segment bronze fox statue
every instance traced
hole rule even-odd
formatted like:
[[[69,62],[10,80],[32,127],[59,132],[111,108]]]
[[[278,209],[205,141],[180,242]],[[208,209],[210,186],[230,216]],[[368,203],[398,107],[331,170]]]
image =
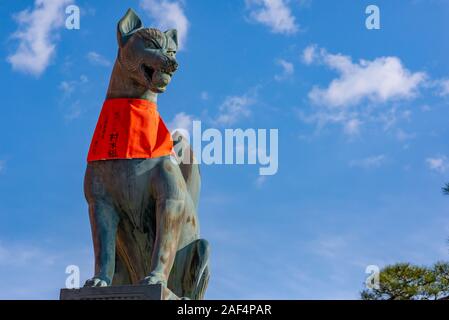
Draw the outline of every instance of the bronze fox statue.
[[[209,278],[209,246],[207,241],[200,238],[197,211],[200,189],[200,173],[198,165],[194,163],[190,147],[182,136],[177,135],[172,138],[180,147],[177,156],[188,156],[188,161],[177,163],[168,155],[149,158],[111,158],[88,162],[85,177],[84,188],[89,210],[95,256],[95,275],[84,285],[95,287],[132,284],[161,284],[164,289],[163,299],[203,299]],[[125,16],[119,21],[117,29],[118,54],[112,73],[106,99],[140,99],[155,104],[159,93],[164,92],[178,66],[176,59],[177,43],[177,30],[169,30],[165,32],[150,28],[144,28],[140,19],[130,8]]]

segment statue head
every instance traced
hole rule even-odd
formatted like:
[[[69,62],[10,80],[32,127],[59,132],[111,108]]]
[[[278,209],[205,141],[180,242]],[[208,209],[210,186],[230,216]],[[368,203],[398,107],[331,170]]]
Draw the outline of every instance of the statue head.
[[[125,15],[119,22],[117,28],[117,38],[119,47],[119,51],[117,61],[136,84],[150,90],[155,93],[160,93],[164,92],[178,66],[176,59],[176,52],[178,47],[177,32],[175,29],[168,30],[164,32],[153,28],[144,28],[141,20],[133,10],[129,9]]]

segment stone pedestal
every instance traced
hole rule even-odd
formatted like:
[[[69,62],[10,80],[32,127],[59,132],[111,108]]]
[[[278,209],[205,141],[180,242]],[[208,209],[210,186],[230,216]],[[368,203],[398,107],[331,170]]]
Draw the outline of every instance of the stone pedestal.
[[[60,300],[162,300],[163,294],[163,290],[161,285],[129,285],[127,286],[94,287],[85,287],[78,289],[61,289],[60,294]]]

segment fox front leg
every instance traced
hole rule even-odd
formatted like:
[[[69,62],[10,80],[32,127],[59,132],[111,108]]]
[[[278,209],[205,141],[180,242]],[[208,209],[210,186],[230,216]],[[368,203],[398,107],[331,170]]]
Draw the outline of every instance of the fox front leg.
[[[152,256],[150,274],[142,282],[145,284],[161,284],[166,287],[170,273],[174,262],[178,247],[185,215],[185,196],[186,188],[184,179],[178,165],[174,164],[170,159],[163,161],[154,180],[153,186],[156,191],[156,236]]]
[[[151,271],[150,275],[144,279],[144,283],[149,284],[161,284],[167,287],[168,278],[173,265],[177,250],[180,236],[181,224],[183,219],[184,205],[184,200],[178,200],[168,199],[162,201],[157,207],[157,228],[154,249],[152,256]]]
[[[101,287],[111,285],[115,269],[115,261],[116,239],[117,228],[119,221],[119,217],[114,207],[101,201],[89,204],[89,214],[91,223],[95,257],[95,273],[94,277],[86,281],[85,286],[92,287]]]

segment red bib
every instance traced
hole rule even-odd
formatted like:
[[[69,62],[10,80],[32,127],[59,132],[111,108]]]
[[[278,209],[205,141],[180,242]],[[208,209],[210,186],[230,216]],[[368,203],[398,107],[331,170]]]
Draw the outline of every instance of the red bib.
[[[170,155],[173,147],[173,143],[171,135],[160,116],[157,110],[157,104],[141,99],[133,99],[119,98],[105,100],[100,115],[91,143],[87,160],[88,162],[101,160],[120,159],[143,158],[155,158],[163,156]]]

